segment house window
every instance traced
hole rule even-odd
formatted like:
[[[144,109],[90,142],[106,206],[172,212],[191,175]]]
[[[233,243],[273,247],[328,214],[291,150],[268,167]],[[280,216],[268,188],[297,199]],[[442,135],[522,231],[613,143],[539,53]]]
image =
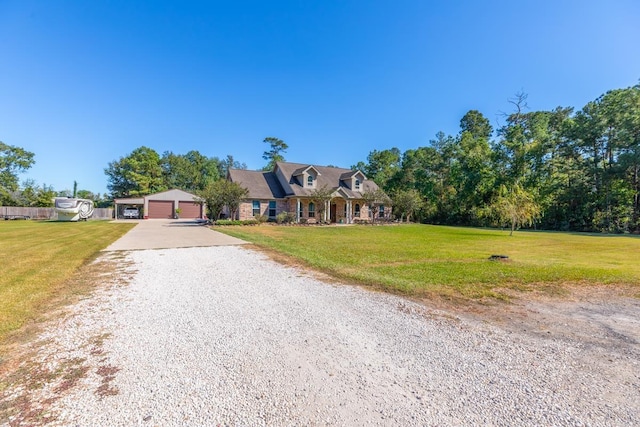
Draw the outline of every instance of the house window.
[[[308,217],[311,218],[315,217],[315,204],[312,202],[310,202],[308,206]]]
[[[299,205],[299,208],[298,217],[301,218],[303,217],[303,206],[301,202]]]
[[[269,213],[268,211],[269,217],[273,217],[272,218],[276,216],[276,201],[274,200],[270,201],[269,202]]]
[[[355,189],[358,190],[360,189],[360,181],[361,180],[357,179],[355,181]]]
[[[307,178],[307,186],[309,187],[313,187],[313,176],[309,175]]]
[[[345,202],[344,209],[344,216],[346,219],[347,215],[347,205]]]
[[[255,217],[260,215],[260,201],[258,200],[254,200],[253,203],[253,216]]]
[[[384,205],[380,205],[379,208],[379,218],[384,218],[384,214],[385,210]]]
[[[360,206],[359,204],[355,204],[354,211],[354,216],[356,217],[360,217]]]

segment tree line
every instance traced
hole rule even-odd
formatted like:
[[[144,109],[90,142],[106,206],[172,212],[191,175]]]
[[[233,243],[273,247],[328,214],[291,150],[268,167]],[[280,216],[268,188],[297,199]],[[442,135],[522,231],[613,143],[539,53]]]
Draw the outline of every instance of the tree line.
[[[526,95],[521,93],[509,100],[513,108],[509,114],[504,114],[503,123],[495,131],[486,117],[479,111],[471,110],[462,117],[458,135],[446,135],[441,132],[426,146],[401,152],[398,148],[370,152],[365,162],[361,162],[351,167],[361,170],[393,197],[398,216],[413,215],[416,220],[440,224],[482,226],[501,226],[507,224],[516,227],[528,224],[540,229],[640,233],[640,84],[628,88],[609,91],[577,111],[570,107],[558,107],[550,111],[527,111]]]
[[[472,109],[461,118],[459,134],[449,136],[441,132],[425,146],[402,152],[396,148],[370,152],[366,160],[351,167],[361,170],[391,196],[396,217],[440,224],[479,226],[532,226],[542,229],[571,231],[640,232],[640,84],[631,87],[609,91],[577,111],[572,107],[558,107],[550,111],[528,111],[525,94],[520,93],[510,100],[512,111],[503,115],[502,123],[495,129],[481,112]],[[221,184],[230,168],[246,170],[246,165],[237,161],[230,155],[223,159],[205,156],[197,151],[179,154],[168,151],[161,155],[151,148],[143,146],[108,164],[105,170],[110,197],[80,190],[76,193],[106,205],[115,197],[135,197],[175,188],[206,196],[216,207],[228,198],[238,198],[237,190]],[[38,186],[31,179],[18,186],[18,174],[32,166],[34,154],[23,149],[0,142],[0,204],[34,206],[50,203],[52,195],[71,195],[69,190],[57,192],[47,185]],[[267,163],[264,169],[271,169],[276,161],[283,161],[288,145],[278,138],[268,137],[263,141],[271,148],[262,154]]]
[[[52,207],[54,197],[78,197],[93,200],[96,207],[108,207],[112,205],[112,199],[106,194],[94,193],[88,190],[79,189],[77,182],[73,182],[73,189],[56,190],[52,186],[45,184],[38,184],[35,180],[28,178],[21,183],[18,175],[33,166],[35,154],[20,147],[9,145],[0,141],[0,206],[48,207]]]
[[[175,188],[190,192],[197,193],[202,191],[209,185],[225,177],[229,169],[247,169],[246,165],[237,161],[229,154],[224,160],[216,157],[208,157],[195,150],[191,150],[185,154],[176,154],[170,151],[164,152],[161,157],[153,148],[143,146],[133,150],[130,154],[110,162],[105,170],[107,178],[107,186],[113,198],[142,196]]]

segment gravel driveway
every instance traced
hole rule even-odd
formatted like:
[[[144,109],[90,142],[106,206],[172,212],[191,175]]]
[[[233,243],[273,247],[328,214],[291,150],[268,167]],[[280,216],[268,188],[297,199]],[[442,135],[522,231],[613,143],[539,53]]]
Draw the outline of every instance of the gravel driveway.
[[[75,360],[86,368],[82,377],[53,403],[49,412],[59,425],[103,426],[264,425],[417,425],[640,425],[640,345],[625,335],[614,345],[600,345],[536,334],[519,333],[490,324],[464,319],[393,296],[344,285],[331,285],[297,269],[282,266],[243,246],[214,247],[133,251],[124,254],[130,279],[126,283],[107,286],[76,306],[73,314],[53,327],[42,339],[57,350],[54,359]]]

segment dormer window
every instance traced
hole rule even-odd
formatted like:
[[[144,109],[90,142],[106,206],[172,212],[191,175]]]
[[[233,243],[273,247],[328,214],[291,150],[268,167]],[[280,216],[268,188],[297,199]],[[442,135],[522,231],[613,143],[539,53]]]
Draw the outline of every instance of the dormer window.
[[[313,187],[313,176],[309,175],[307,178],[307,186],[309,187]]]
[[[360,181],[361,180],[357,179],[355,181],[355,189],[358,190],[360,189]]]

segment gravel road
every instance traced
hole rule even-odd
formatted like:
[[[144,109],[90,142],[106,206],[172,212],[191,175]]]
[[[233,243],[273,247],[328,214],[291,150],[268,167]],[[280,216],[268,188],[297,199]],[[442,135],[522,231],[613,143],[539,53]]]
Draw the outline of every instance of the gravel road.
[[[108,426],[156,425],[167,426],[202,425],[259,426],[304,425],[405,425],[410,426],[453,425],[640,425],[640,344],[622,332],[605,345],[536,334],[521,333],[490,323],[462,318],[393,296],[346,285],[333,285],[295,268],[285,267],[246,247],[216,247],[133,251],[125,254],[130,276],[128,283],[106,287],[76,305],[73,314],[54,326],[44,340],[56,349],[56,360],[74,360],[85,368],[84,375],[53,402],[49,412],[53,425]],[[630,324],[639,325],[637,316]]]

